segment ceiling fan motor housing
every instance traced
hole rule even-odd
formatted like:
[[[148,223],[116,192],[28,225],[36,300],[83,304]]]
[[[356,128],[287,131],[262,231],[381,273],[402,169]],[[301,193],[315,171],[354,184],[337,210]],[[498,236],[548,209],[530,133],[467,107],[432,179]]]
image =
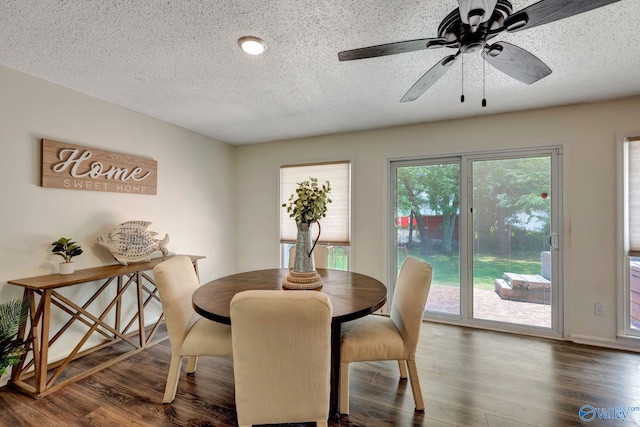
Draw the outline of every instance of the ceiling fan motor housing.
[[[481,28],[479,31],[473,32],[466,32],[461,35],[460,46],[460,53],[473,53],[479,51],[485,47],[486,43],[486,29]]]

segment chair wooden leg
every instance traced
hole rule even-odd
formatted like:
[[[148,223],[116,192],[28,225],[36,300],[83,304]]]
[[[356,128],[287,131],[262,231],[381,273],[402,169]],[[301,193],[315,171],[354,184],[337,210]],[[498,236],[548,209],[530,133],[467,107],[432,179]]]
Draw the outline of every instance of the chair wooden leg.
[[[339,393],[339,410],[340,414],[345,414],[346,416],[349,412],[349,363],[341,363],[340,366]]]
[[[407,378],[407,375],[406,364],[404,360],[398,360],[398,364],[400,372],[400,378],[405,379]]]
[[[187,374],[191,374],[195,372],[197,367],[198,357],[199,356],[189,356],[188,359],[187,369],[186,370]]]
[[[408,368],[410,381],[414,398],[416,410],[419,411],[424,411],[424,402],[420,387],[418,373],[416,364],[415,360],[408,360],[406,361]]]
[[[328,427],[328,423],[325,419],[324,421],[317,421],[316,423],[316,427]]]
[[[171,403],[175,398],[182,359],[182,356],[176,356],[172,355],[166,384],[164,397],[163,399],[163,403]]]

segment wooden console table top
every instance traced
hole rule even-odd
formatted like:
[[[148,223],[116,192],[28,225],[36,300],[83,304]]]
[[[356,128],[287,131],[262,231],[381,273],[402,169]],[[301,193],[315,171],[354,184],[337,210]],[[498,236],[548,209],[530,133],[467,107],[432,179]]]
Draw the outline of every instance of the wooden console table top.
[[[68,286],[115,277],[131,274],[140,271],[145,271],[152,270],[157,264],[173,256],[169,256],[154,258],[147,262],[132,263],[128,265],[124,265],[118,264],[81,269],[67,275],[53,274],[10,280],[7,283],[35,290],[50,289]],[[187,255],[193,262],[205,258],[204,256]]]

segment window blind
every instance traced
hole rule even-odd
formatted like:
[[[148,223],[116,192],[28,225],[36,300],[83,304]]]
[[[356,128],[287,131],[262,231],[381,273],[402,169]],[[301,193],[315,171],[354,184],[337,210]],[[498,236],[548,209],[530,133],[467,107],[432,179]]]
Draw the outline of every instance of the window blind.
[[[350,162],[334,162],[330,163],[284,166],[280,170],[280,206],[284,203],[288,204],[290,196],[295,193],[298,183],[307,180],[311,177],[317,178],[320,185],[326,181],[330,181],[331,191],[328,197],[333,201],[327,205],[327,216],[320,220],[321,232],[318,244],[346,246],[350,245]],[[295,220],[291,218],[285,207],[281,207],[280,222],[281,243],[295,243],[297,235],[297,228]],[[317,225],[312,225],[312,239],[317,235]]]
[[[627,162],[628,180],[627,184],[628,212],[628,220],[629,256],[640,256],[640,137],[627,138]]]

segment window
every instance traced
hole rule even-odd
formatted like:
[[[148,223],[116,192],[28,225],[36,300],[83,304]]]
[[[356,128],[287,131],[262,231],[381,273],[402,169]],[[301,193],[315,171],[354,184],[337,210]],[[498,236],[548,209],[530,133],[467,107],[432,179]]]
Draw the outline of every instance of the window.
[[[280,205],[288,202],[290,196],[294,194],[298,183],[309,179],[309,177],[317,178],[319,182],[329,181],[331,186],[330,198],[333,202],[328,205],[327,216],[321,221],[318,245],[326,245],[329,250],[329,268],[345,270],[349,270],[350,222],[350,161],[314,164],[282,166],[280,170]],[[281,264],[284,268],[289,265],[289,248],[295,245],[297,232],[296,223],[288,214],[285,208],[280,209],[280,230]],[[314,227],[313,235],[315,238],[318,229]]]
[[[619,193],[622,204],[619,236],[621,244],[621,265],[623,281],[619,298],[623,309],[619,311],[619,334],[625,336],[640,337],[640,132],[634,135],[622,136],[619,140],[620,175],[619,173],[620,189]]]

